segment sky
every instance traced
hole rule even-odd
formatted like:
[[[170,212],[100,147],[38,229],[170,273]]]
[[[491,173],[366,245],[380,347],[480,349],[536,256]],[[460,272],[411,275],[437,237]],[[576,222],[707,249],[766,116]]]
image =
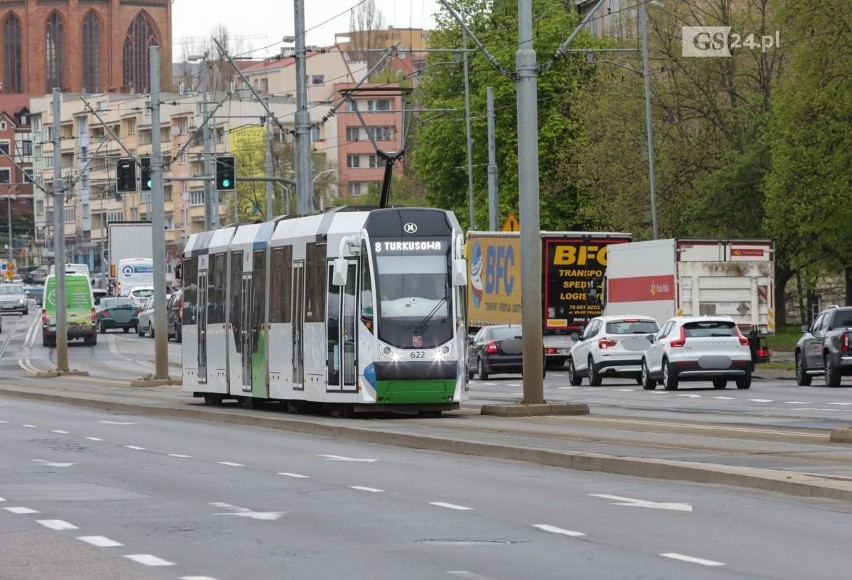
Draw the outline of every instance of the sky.
[[[231,37],[241,40],[246,48],[260,49],[272,44],[276,46],[253,53],[251,57],[262,58],[278,54],[282,37],[294,35],[294,0],[173,0],[172,15],[173,58],[178,61],[183,55],[183,48],[189,39],[205,40],[211,37],[213,31],[221,24],[225,26]],[[350,10],[364,0],[304,0],[306,39],[306,45],[320,46],[334,44],[334,34],[348,32],[350,24]],[[376,8],[381,15],[385,24],[400,28],[431,28],[435,25],[433,15],[441,4],[438,0],[374,0]]]

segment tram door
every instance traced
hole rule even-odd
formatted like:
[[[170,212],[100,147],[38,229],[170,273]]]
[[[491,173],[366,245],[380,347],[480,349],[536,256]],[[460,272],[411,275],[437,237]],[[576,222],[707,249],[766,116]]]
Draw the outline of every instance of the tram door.
[[[254,329],[252,326],[252,319],[251,315],[253,308],[252,278],[250,274],[245,274],[242,278],[242,284],[241,288],[242,296],[242,309],[240,315],[240,321],[241,331],[239,335],[242,373],[242,391],[252,391],[252,358]]]
[[[355,391],[357,371],[356,364],[356,303],[357,261],[349,260],[347,266],[347,284],[342,287],[333,285],[333,265],[329,265],[328,281],[329,281],[327,302],[328,306],[327,319],[327,371],[329,391]]]
[[[292,281],[292,326],[293,362],[292,366],[293,372],[292,381],[294,390],[304,390],[304,343],[303,339],[304,321],[304,300],[305,296],[304,279],[304,260],[295,260],[293,264]]]
[[[200,384],[207,384],[207,314],[208,294],[208,271],[205,269],[199,272],[198,281],[198,293],[196,304],[202,306],[196,308],[197,324],[197,341],[198,345],[197,360],[197,379]]]

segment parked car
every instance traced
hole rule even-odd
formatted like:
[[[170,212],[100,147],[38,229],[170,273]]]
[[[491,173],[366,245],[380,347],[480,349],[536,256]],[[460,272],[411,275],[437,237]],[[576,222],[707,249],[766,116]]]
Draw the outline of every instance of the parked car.
[[[839,386],[843,375],[852,375],[852,306],[843,307],[833,306],[819,313],[810,327],[802,326],[803,335],[797,343],[795,349],[796,379],[798,384],[802,386],[810,385],[814,375],[823,374],[826,386],[833,387]]]
[[[29,299],[34,300],[37,306],[41,307],[43,303],[43,298],[44,288],[41,286],[24,286],[24,292]]]
[[[182,327],[183,305],[183,291],[179,289],[169,296],[167,303],[167,339],[174,338],[176,342],[182,343]]]
[[[129,298],[108,298],[101,299],[101,303],[96,310],[97,327],[101,335],[110,329],[121,329],[126,333],[132,330],[137,330],[138,326],[138,320],[139,308],[133,300]]]
[[[674,317],[665,322],[644,355],[642,361],[642,387],[647,390],[655,389],[659,380],[666,390],[676,390],[680,380],[711,380],[715,389],[725,388],[729,379],[735,379],[738,389],[747,389],[751,387],[752,369],[751,352],[748,339],[743,336],[735,322],[729,316],[703,316],[699,317]]]
[[[472,379],[475,373],[480,380],[487,380],[491,374],[506,373],[512,373],[523,374],[523,354],[522,331],[521,326],[511,325],[494,325],[481,328],[470,342],[468,349],[468,379]],[[542,360],[544,369],[544,353],[542,349]]]
[[[144,305],[145,301],[154,294],[154,288],[147,286],[139,286],[131,289],[126,297],[132,299],[136,305],[140,308]]]
[[[0,310],[3,314],[10,312],[18,312],[26,316],[29,312],[28,301],[28,297],[25,292],[22,284],[10,283],[0,285]]]
[[[137,334],[141,337],[147,334],[153,339],[155,335],[154,324],[154,297],[150,296],[146,301],[139,313],[138,321]],[[171,296],[169,293],[166,298],[167,305]]]
[[[585,328],[582,336],[573,334],[574,343],[568,356],[568,376],[571,385],[578,386],[582,384],[582,379],[586,376],[591,386],[600,386],[604,377],[634,378],[640,385],[642,380],[642,356],[651,344],[649,337],[654,335],[660,330],[654,318],[647,316],[603,316],[591,319]]]

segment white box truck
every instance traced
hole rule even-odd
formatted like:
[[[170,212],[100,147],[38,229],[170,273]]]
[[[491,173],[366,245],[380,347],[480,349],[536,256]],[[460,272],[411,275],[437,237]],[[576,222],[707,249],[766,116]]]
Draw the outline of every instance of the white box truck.
[[[152,222],[132,221],[124,221],[122,222],[109,222],[108,227],[108,254],[107,258],[109,266],[108,275],[111,282],[115,285],[118,275],[118,267],[121,260],[129,258],[142,258],[153,259]]]
[[[609,247],[606,277],[605,315],[643,314],[652,316],[661,324],[672,316],[726,315],[735,320],[744,335],[767,335],[775,333],[774,296],[774,245],[771,240],[755,239],[728,240],[674,238],[613,245]]]

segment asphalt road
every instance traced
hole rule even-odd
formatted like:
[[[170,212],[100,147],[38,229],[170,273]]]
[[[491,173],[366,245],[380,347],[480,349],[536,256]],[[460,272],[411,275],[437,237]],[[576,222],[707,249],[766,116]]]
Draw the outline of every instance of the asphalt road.
[[[513,579],[518,578],[838,578],[847,576],[852,554],[846,547],[852,504],[718,486],[655,480],[440,453],[244,426],[126,414],[0,397],[0,532],[2,577],[25,580],[103,578],[411,578]]]

